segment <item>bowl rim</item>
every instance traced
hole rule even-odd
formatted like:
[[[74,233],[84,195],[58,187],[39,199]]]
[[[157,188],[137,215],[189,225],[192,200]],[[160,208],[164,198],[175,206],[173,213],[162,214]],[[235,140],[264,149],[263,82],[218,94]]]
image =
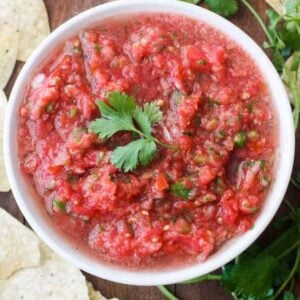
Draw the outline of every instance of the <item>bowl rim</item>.
[[[282,82],[275,68],[261,48],[243,31],[227,20],[203,8],[184,2],[173,0],[119,0],[97,6],[87,10],[72,18],[55,29],[40,45],[34,52],[21,71],[15,83],[10,97],[6,115],[4,130],[4,158],[8,176],[15,199],[24,216],[35,231],[44,242],[58,254],[77,267],[93,275],[118,283],[147,286],[152,285],[171,284],[183,281],[212,272],[235,258],[256,240],[273,218],[281,203],[288,185],[292,170],[295,148],[295,141],[294,128],[291,109],[289,103],[288,97]],[[145,270],[138,271],[107,265],[100,261],[96,261],[84,254],[77,253],[68,243],[57,235],[53,229],[49,227],[39,214],[34,211],[29,200],[30,196],[26,190],[26,184],[22,181],[18,164],[16,140],[17,124],[15,115],[18,115],[18,108],[23,99],[25,88],[28,82],[28,77],[32,78],[38,64],[42,63],[50,49],[55,48],[54,44],[62,37],[71,36],[78,32],[75,28],[114,15],[126,14],[136,12],[142,13],[149,12],[167,12],[171,14],[179,14],[201,20],[218,29],[243,48],[257,64],[268,83],[272,83],[270,89],[278,116],[280,143],[278,151],[278,168],[275,172],[275,183],[269,192],[260,216],[256,219],[254,228],[246,233],[231,240],[228,247],[219,249],[204,262],[169,270],[164,269],[151,271]]]

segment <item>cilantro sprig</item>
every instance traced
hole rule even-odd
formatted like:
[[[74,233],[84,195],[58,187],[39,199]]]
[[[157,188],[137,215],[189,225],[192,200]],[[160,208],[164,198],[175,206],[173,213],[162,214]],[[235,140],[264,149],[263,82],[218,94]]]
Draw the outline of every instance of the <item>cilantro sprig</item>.
[[[130,97],[124,93],[112,92],[108,98],[108,103],[99,100],[97,104],[102,117],[93,121],[90,126],[90,130],[98,135],[103,139],[111,138],[115,134],[119,132],[126,131],[134,133],[139,138],[126,145],[117,147],[112,153],[111,158],[111,163],[117,167],[127,172],[131,171],[137,168],[139,164],[145,166],[151,162],[157,149],[157,144],[172,149],[176,149],[176,147],[161,142],[152,135],[152,125],[161,121],[163,116],[163,114],[159,107],[154,102],[144,104],[143,107],[138,106],[134,97]]]

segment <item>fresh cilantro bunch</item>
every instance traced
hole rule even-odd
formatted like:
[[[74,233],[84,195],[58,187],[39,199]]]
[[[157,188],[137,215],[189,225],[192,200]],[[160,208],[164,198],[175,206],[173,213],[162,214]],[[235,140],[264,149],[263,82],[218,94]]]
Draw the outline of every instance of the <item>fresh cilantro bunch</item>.
[[[268,40],[264,44],[265,48],[271,49],[273,53],[273,62],[278,71],[282,76],[282,78],[286,86],[294,107],[294,119],[295,129],[298,129],[300,106],[300,89],[299,70],[300,72],[299,63],[300,39],[300,0],[289,0],[283,1],[283,13],[281,16],[273,10],[268,10],[267,13],[269,20],[269,26],[265,25],[261,18],[251,5],[249,4],[247,0],[241,0],[248,8],[260,24],[266,35]]]
[[[235,299],[242,300],[267,300],[282,299],[282,294],[285,299],[296,299],[292,293],[294,281],[300,269],[300,210],[296,209],[291,206],[292,210],[288,218],[280,219],[274,221],[273,226],[277,225],[280,220],[280,229],[285,228],[285,231],[269,245],[263,247],[259,244],[254,244],[233,263],[226,265],[221,276],[221,280],[225,288],[232,292]]]
[[[293,112],[295,128],[298,129],[300,108],[300,0],[287,0],[284,5],[283,12],[285,12],[281,15],[272,10],[266,11],[269,19],[269,25],[267,29],[269,34],[268,38],[269,42],[264,43],[266,48],[271,48],[273,52],[274,63],[276,67],[281,74],[288,91],[291,101],[294,106]]]
[[[283,10],[284,14],[280,15],[273,10],[268,10],[267,13],[269,20],[269,25],[267,29],[269,34],[267,36],[269,41],[265,43],[265,48],[271,48],[273,52],[274,59],[274,63],[280,73],[283,71],[286,58],[291,55],[292,51],[300,51],[300,0],[289,0],[285,2]]]
[[[137,138],[125,146],[119,146],[112,152],[111,159],[111,163],[117,167],[127,172],[134,170],[140,164],[144,166],[148,165],[152,160],[157,149],[157,144],[173,149],[174,147],[164,144],[152,136],[152,125],[162,120],[163,114],[158,106],[154,103],[147,103],[140,107],[136,104],[135,98],[122,93],[114,92],[109,95],[108,105],[103,101],[98,101],[97,104],[102,117],[93,121],[90,126],[90,130],[98,135],[103,139],[111,138],[115,133],[125,131],[131,132],[136,135]]]

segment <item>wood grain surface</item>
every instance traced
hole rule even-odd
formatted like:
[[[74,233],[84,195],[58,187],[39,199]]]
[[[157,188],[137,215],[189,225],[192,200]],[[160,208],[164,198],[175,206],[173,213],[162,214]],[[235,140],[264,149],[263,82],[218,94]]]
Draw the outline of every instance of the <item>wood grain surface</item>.
[[[86,274],[87,278],[107,297],[117,297],[123,300],[156,300],[165,299],[155,287],[140,287],[123,285],[114,283]],[[48,11],[51,28],[52,30],[70,18],[87,9],[104,3],[109,1],[93,0],[44,0]],[[179,299],[184,300],[224,300],[232,298],[221,286],[218,282],[208,282],[196,285],[174,285],[167,287],[176,294]],[[263,33],[259,26],[247,9],[241,3],[239,13],[230,20],[251,36],[261,47],[265,38]],[[2,207],[22,222],[27,225],[26,221],[23,217],[14,200],[12,193],[0,193],[0,207]],[[251,3],[264,19],[266,19],[265,11],[268,7],[263,0],[250,0]],[[300,193],[290,186],[286,196],[291,202],[296,204]],[[18,63],[13,76],[6,90],[8,95],[18,74],[22,67],[22,63]],[[277,234],[269,227],[261,238],[266,241],[271,240]],[[283,204],[278,214],[285,213],[286,209]],[[299,154],[296,159],[295,168],[300,166],[299,161]],[[296,286],[299,290],[299,282]],[[300,137],[298,134],[298,141]]]

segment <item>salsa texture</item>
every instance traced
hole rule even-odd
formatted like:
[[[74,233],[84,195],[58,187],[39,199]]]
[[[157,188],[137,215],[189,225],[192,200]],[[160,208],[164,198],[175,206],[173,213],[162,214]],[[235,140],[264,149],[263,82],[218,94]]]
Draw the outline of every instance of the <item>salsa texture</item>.
[[[276,119],[268,89],[258,68],[246,52],[220,32],[205,24],[182,16],[167,14],[145,14],[128,16],[102,21],[93,28],[84,30],[73,38],[65,42],[32,79],[20,110],[20,120],[18,141],[21,170],[32,179],[32,183],[40,196],[36,201],[44,201],[47,210],[61,229],[69,235],[78,238],[103,259],[115,263],[138,267],[168,262],[169,266],[179,262],[204,260],[230,238],[251,229],[262,206],[272,180],[277,141],[276,136]],[[134,97],[139,105],[149,102],[155,102],[164,114],[162,120],[153,126],[153,136],[164,143],[175,146],[177,150],[165,148],[159,145],[152,163],[127,173],[115,167],[110,160],[111,153],[118,146],[123,146],[136,139],[133,133],[120,132],[107,139],[102,139],[90,130],[90,123],[101,116],[96,104],[98,100],[107,102],[111,92],[121,92]]]

